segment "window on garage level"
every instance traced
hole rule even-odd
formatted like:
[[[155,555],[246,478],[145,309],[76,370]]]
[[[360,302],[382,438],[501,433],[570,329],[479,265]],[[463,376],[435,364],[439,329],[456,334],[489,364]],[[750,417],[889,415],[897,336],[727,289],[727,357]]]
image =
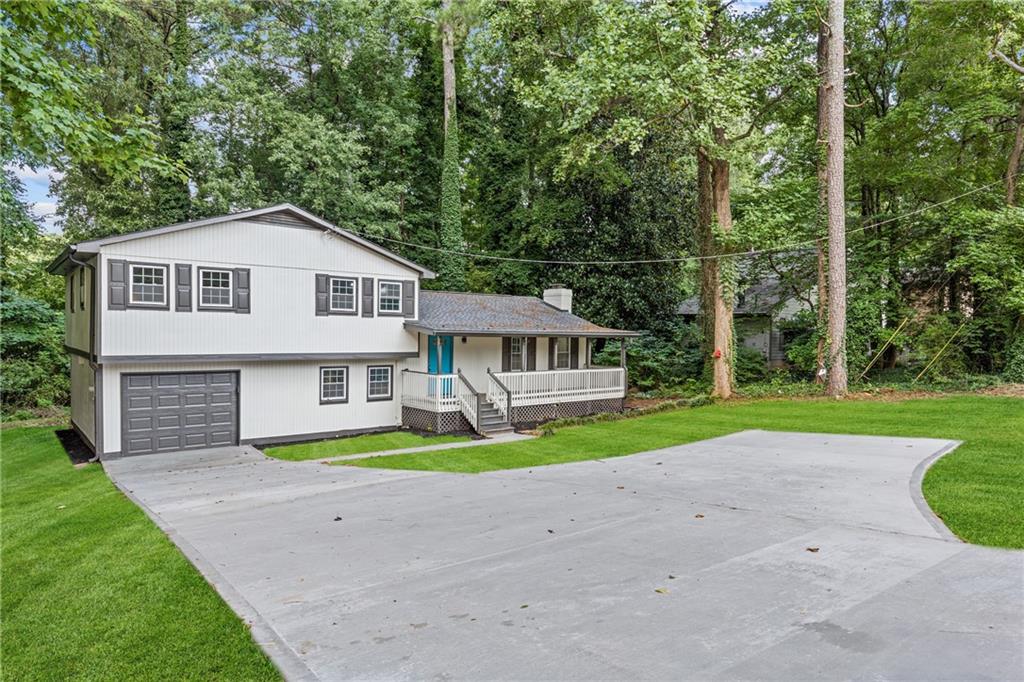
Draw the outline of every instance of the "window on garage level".
[[[200,278],[200,305],[204,307],[227,308],[232,307],[232,271],[200,268],[199,272]]]
[[[330,307],[331,311],[352,312],[356,311],[356,283],[354,279],[338,278],[330,278]]]
[[[391,400],[393,393],[393,371],[391,366],[370,366],[368,369],[368,389],[367,394],[368,400]]]
[[[402,288],[401,283],[383,281],[379,283],[379,312],[400,312],[402,303],[401,299],[402,293]]]
[[[348,367],[322,367],[320,370],[320,397],[321,403],[338,402],[347,402],[348,377]]]
[[[167,300],[166,292],[167,278],[167,266],[151,265],[142,265],[132,264],[130,268],[131,274],[130,303],[138,305],[165,305]]]

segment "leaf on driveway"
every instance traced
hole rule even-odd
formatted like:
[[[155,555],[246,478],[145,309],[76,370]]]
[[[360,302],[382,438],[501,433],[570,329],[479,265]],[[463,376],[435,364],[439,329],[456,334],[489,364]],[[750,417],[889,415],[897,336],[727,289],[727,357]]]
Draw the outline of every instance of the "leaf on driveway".
[[[669,589],[665,588],[656,588],[654,591],[657,593],[662,594],[667,594]]]
[[[807,546],[806,551],[813,553],[815,553],[819,552],[820,547],[808,547]]]
[[[699,514],[699,513],[695,515],[696,520],[697,519],[701,519],[705,518],[703,514]]]

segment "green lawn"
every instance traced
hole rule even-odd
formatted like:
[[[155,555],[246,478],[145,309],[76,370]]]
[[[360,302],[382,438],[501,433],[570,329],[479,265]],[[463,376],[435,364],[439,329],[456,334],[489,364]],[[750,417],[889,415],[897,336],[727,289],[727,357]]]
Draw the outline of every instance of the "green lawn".
[[[561,429],[549,437],[496,445],[357,460],[347,464],[367,467],[465,472],[470,473],[618,456],[704,439],[746,429],[757,429],[944,438],[965,441],[957,450],[939,460],[924,477],[924,493],[933,509],[959,537],[974,543],[1024,549],[1024,400],[1011,398],[960,396],[892,402],[871,401],[781,400],[723,404]]]
[[[297,461],[390,450],[443,444],[471,440],[465,436],[448,436],[444,435],[422,436],[406,431],[389,432],[273,447],[264,450],[266,455],[282,460]]]
[[[275,668],[254,643],[247,628],[157,527],[112,485],[98,464],[73,469],[51,428],[14,428],[2,431],[2,563],[0,607],[4,618],[0,659],[4,679],[91,679],[100,680],[195,679],[281,679]]]

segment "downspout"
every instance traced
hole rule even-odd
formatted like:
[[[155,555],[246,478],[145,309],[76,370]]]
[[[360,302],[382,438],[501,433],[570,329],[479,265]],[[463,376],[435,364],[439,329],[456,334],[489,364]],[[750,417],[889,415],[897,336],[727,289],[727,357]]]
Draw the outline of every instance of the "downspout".
[[[97,268],[92,264],[78,260],[74,256],[75,251],[72,247],[67,259],[83,268],[90,270],[91,274],[89,317],[89,365],[94,375],[93,397],[94,403],[94,437],[95,452],[89,462],[99,461],[103,446],[102,432],[103,426],[101,422],[102,414],[102,396],[100,389],[101,368],[97,361],[98,357],[96,351],[96,319],[98,312],[96,307],[99,282]]]

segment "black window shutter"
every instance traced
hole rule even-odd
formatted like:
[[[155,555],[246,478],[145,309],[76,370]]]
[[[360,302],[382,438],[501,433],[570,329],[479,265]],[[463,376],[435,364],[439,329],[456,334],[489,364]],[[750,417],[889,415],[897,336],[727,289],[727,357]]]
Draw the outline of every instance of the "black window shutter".
[[[315,314],[318,316],[326,316],[328,313],[328,276],[325,274],[315,274]]]
[[[572,337],[570,343],[570,369],[579,369],[579,337]]]
[[[536,371],[537,337],[529,337],[527,340],[527,371]]]
[[[192,269],[190,264],[175,264],[175,309],[178,311],[191,311],[192,307],[191,284],[191,275]]]
[[[502,337],[501,362],[501,372],[507,372],[511,370],[511,338],[507,337]]]
[[[375,312],[374,307],[374,295],[373,278],[362,278],[362,285],[363,289],[362,296],[362,317],[374,317]]]
[[[552,370],[556,368],[555,365],[557,339],[551,336],[548,340],[548,370]]]
[[[122,260],[110,260],[109,265],[108,290],[108,309],[113,310],[125,310],[127,301],[127,263]]]
[[[235,292],[234,290],[235,310],[236,313],[246,314],[250,313],[251,294],[250,277],[250,269],[236,269],[234,272]]]
[[[415,289],[415,282],[411,281],[402,281],[402,312],[404,317],[409,318],[414,317]]]

